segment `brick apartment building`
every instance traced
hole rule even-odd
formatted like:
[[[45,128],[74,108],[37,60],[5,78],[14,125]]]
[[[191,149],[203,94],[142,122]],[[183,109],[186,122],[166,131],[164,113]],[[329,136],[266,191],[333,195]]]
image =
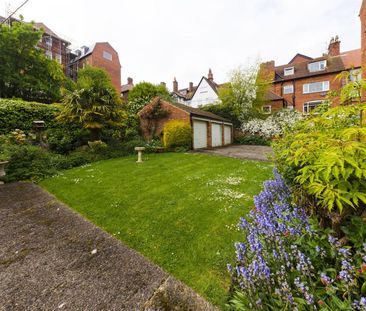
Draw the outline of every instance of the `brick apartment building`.
[[[361,49],[341,52],[341,43],[338,37],[332,38],[329,44],[327,53],[320,57],[314,58],[302,54],[298,54],[286,65],[276,66],[274,60],[263,64],[261,70],[273,81],[271,89],[267,97],[268,101],[268,105],[263,108],[268,113],[284,108],[294,108],[301,112],[308,113],[323,101],[330,90],[339,90],[347,81],[336,79],[336,77],[340,72],[356,70],[360,69],[362,64],[366,64],[366,0],[363,0],[360,15],[362,29],[361,34],[362,40]],[[365,71],[363,76],[366,77]],[[359,75],[356,79],[360,79]]]
[[[64,39],[60,37],[48,27],[42,23],[34,23],[34,28],[38,29],[43,31],[42,37],[40,41],[38,42],[37,47],[44,50],[45,54],[48,58],[56,60],[57,62],[61,64],[64,70],[65,74],[67,74],[67,66],[69,62],[70,48],[69,48],[71,43]],[[10,24],[14,22],[21,22],[13,17],[9,21]],[[0,23],[6,19],[0,15]]]
[[[60,37],[53,31],[43,23],[34,23],[33,25],[35,29],[43,30],[42,39],[37,43],[37,47],[43,50],[48,58],[55,60],[61,64],[66,75],[74,80],[77,80],[77,70],[88,65],[106,69],[119,95],[121,91],[121,67],[118,54],[112,46],[107,42],[98,42],[89,47],[84,46],[72,52],[70,48],[71,43]],[[19,22],[21,21],[12,17],[9,21],[9,25],[14,22]],[[4,17],[0,16],[0,22],[5,21]]]
[[[113,84],[119,95],[121,92],[121,66],[118,54],[114,48],[107,42],[98,42],[90,46],[84,46],[74,51],[70,55],[70,61],[68,67],[68,74],[72,79],[77,80],[77,73],[78,69],[83,68],[88,65],[105,69],[109,74]]]

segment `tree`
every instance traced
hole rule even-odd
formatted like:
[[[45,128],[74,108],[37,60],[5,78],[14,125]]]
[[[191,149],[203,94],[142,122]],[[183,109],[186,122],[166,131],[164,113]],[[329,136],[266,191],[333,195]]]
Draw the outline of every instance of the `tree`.
[[[152,99],[158,96],[164,100],[171,101],[172,99],[168,90],[164,85],[155,85],[151,83],[147,82],[141,82],[136,85],[129,93],[128,98],[128,102],[127,107],[130,113],[134,114],[141,110],[144,106],[151,102]]]
[[[80,124],[85,128],[89,129],[91,137],[91,141],[100,140],[100,131],[105,125],[119,126],[125,118],[125,113],[119,97],[108,75],[104,69],[91,67],[87,67],[78,71],[78,80],[73,91],[66,91],[63,100],[64,107],[57,119],[66,122],[75,122]]]
[[[11,27],[4,25],[0,25],[0,98],[9,98],[16,97],[31,101],[37,101],[47,103],[58,101],[61,97],[60,89],[66,78],[63,72],[60,64],[47,58],[42,50],[35,48],[42,35],[42,31],[36,30],[32,24],[21,22],[13,22]]]
[[[225,117],[229,117],[234,122],[234,126],[238,127],[249,119],[262,116],[262,105],[266,102],[265,98],[270,86],[270,79],[268,75],[262,74],[259,70],[259,66],[255,65],[245,70],[239,67],[231,72],[230,82],[219,89],[219,97],[220,103],[211,105],[205,109],[219,114]]]

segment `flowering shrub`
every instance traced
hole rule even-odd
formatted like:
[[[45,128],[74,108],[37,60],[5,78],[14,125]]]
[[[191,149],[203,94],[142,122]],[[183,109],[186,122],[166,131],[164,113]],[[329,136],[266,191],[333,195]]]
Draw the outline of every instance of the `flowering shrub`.
[[[328,211],[337,212],[340,224],[349,214],[361,215],[366,209],[366,186],[365,182],[366,174],[366,128],[360,125],[360,112],[366,111],[366,104],[356,106],[342,106],[331,109],[323,114],[314,116],[297,124],[295,128],[274,145],[276,165],[287,181],[291,183],[293,187],[298,189],[299,199],[306,197],[308,202],[314,202],[312,207],[316,214],[321,217],[323,222],[331,223],[332,227],[337,230],[334,215],[330,215]]]
[[[302,114],[294,110],[287,109],[283,109],[264,120],[260,119],[254,119],[242,124],[242,131],[246,132],[252,135],[257,135],[267,139],[272,137],[279,136],[284,134],[285,130],[291,129],[296,123],[298,121],[302,119]]]
[[[349,240],[352,246],[345,246],[327,231],[321,230],[314,225],[311,218],[307,217],[304,210],[292,203],[292,194],[280,175],[275,172],[275,180],[265,182],[264,189],[255,199],[255,208],[249,214],[247,219],[240,219],[240,227],[244,233],[244,241],[235,244],[237,260],[237,265],[233,267],[229,264],[228,269],[232,276],[236,292],[229,306],[234,310],[366,310],[366,242],[366,225],[360,226],[355,219],[355,235],[349,234]],[[352,231],[352,225],[347,228]]]
[[[172,120],[165,124],[163,132],[164,132],[163,137],[164,147],[168,148],[172,148],[183,147],[187,149],[191,149],[191,139],[192,135],[191,128],[190,124],[186,122],[177,120]]]

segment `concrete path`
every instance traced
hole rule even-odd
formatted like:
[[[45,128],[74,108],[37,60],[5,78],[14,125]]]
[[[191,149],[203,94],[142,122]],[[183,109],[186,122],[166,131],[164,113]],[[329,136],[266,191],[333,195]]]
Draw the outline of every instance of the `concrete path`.
[[[139,310],[151,311],[176,310],[217,310],[186,286],[171,277],[161,269],[136,252],[128,248],[119,241],[87,221],[37,186],[30,183],[14,183],[0,186],[0,310],[126,310],[130,311]]]
[[[268,156],[273,155],[273,151],[271,147],[265,146],[241,145],[233,145],[226,147],[216,148],[209,150],[202,150],[198,152],[200,152],[218,155],[235,158],[254,160],[265,161],[269,161]]]

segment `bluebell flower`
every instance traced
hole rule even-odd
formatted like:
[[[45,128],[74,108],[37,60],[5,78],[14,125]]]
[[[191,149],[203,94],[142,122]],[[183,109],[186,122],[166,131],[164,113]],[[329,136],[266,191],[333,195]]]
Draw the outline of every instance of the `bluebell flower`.
[[[344,257],[348,257],[351,256],[350,250],[347,248],[340,248],[338,251],[339,254]]]

